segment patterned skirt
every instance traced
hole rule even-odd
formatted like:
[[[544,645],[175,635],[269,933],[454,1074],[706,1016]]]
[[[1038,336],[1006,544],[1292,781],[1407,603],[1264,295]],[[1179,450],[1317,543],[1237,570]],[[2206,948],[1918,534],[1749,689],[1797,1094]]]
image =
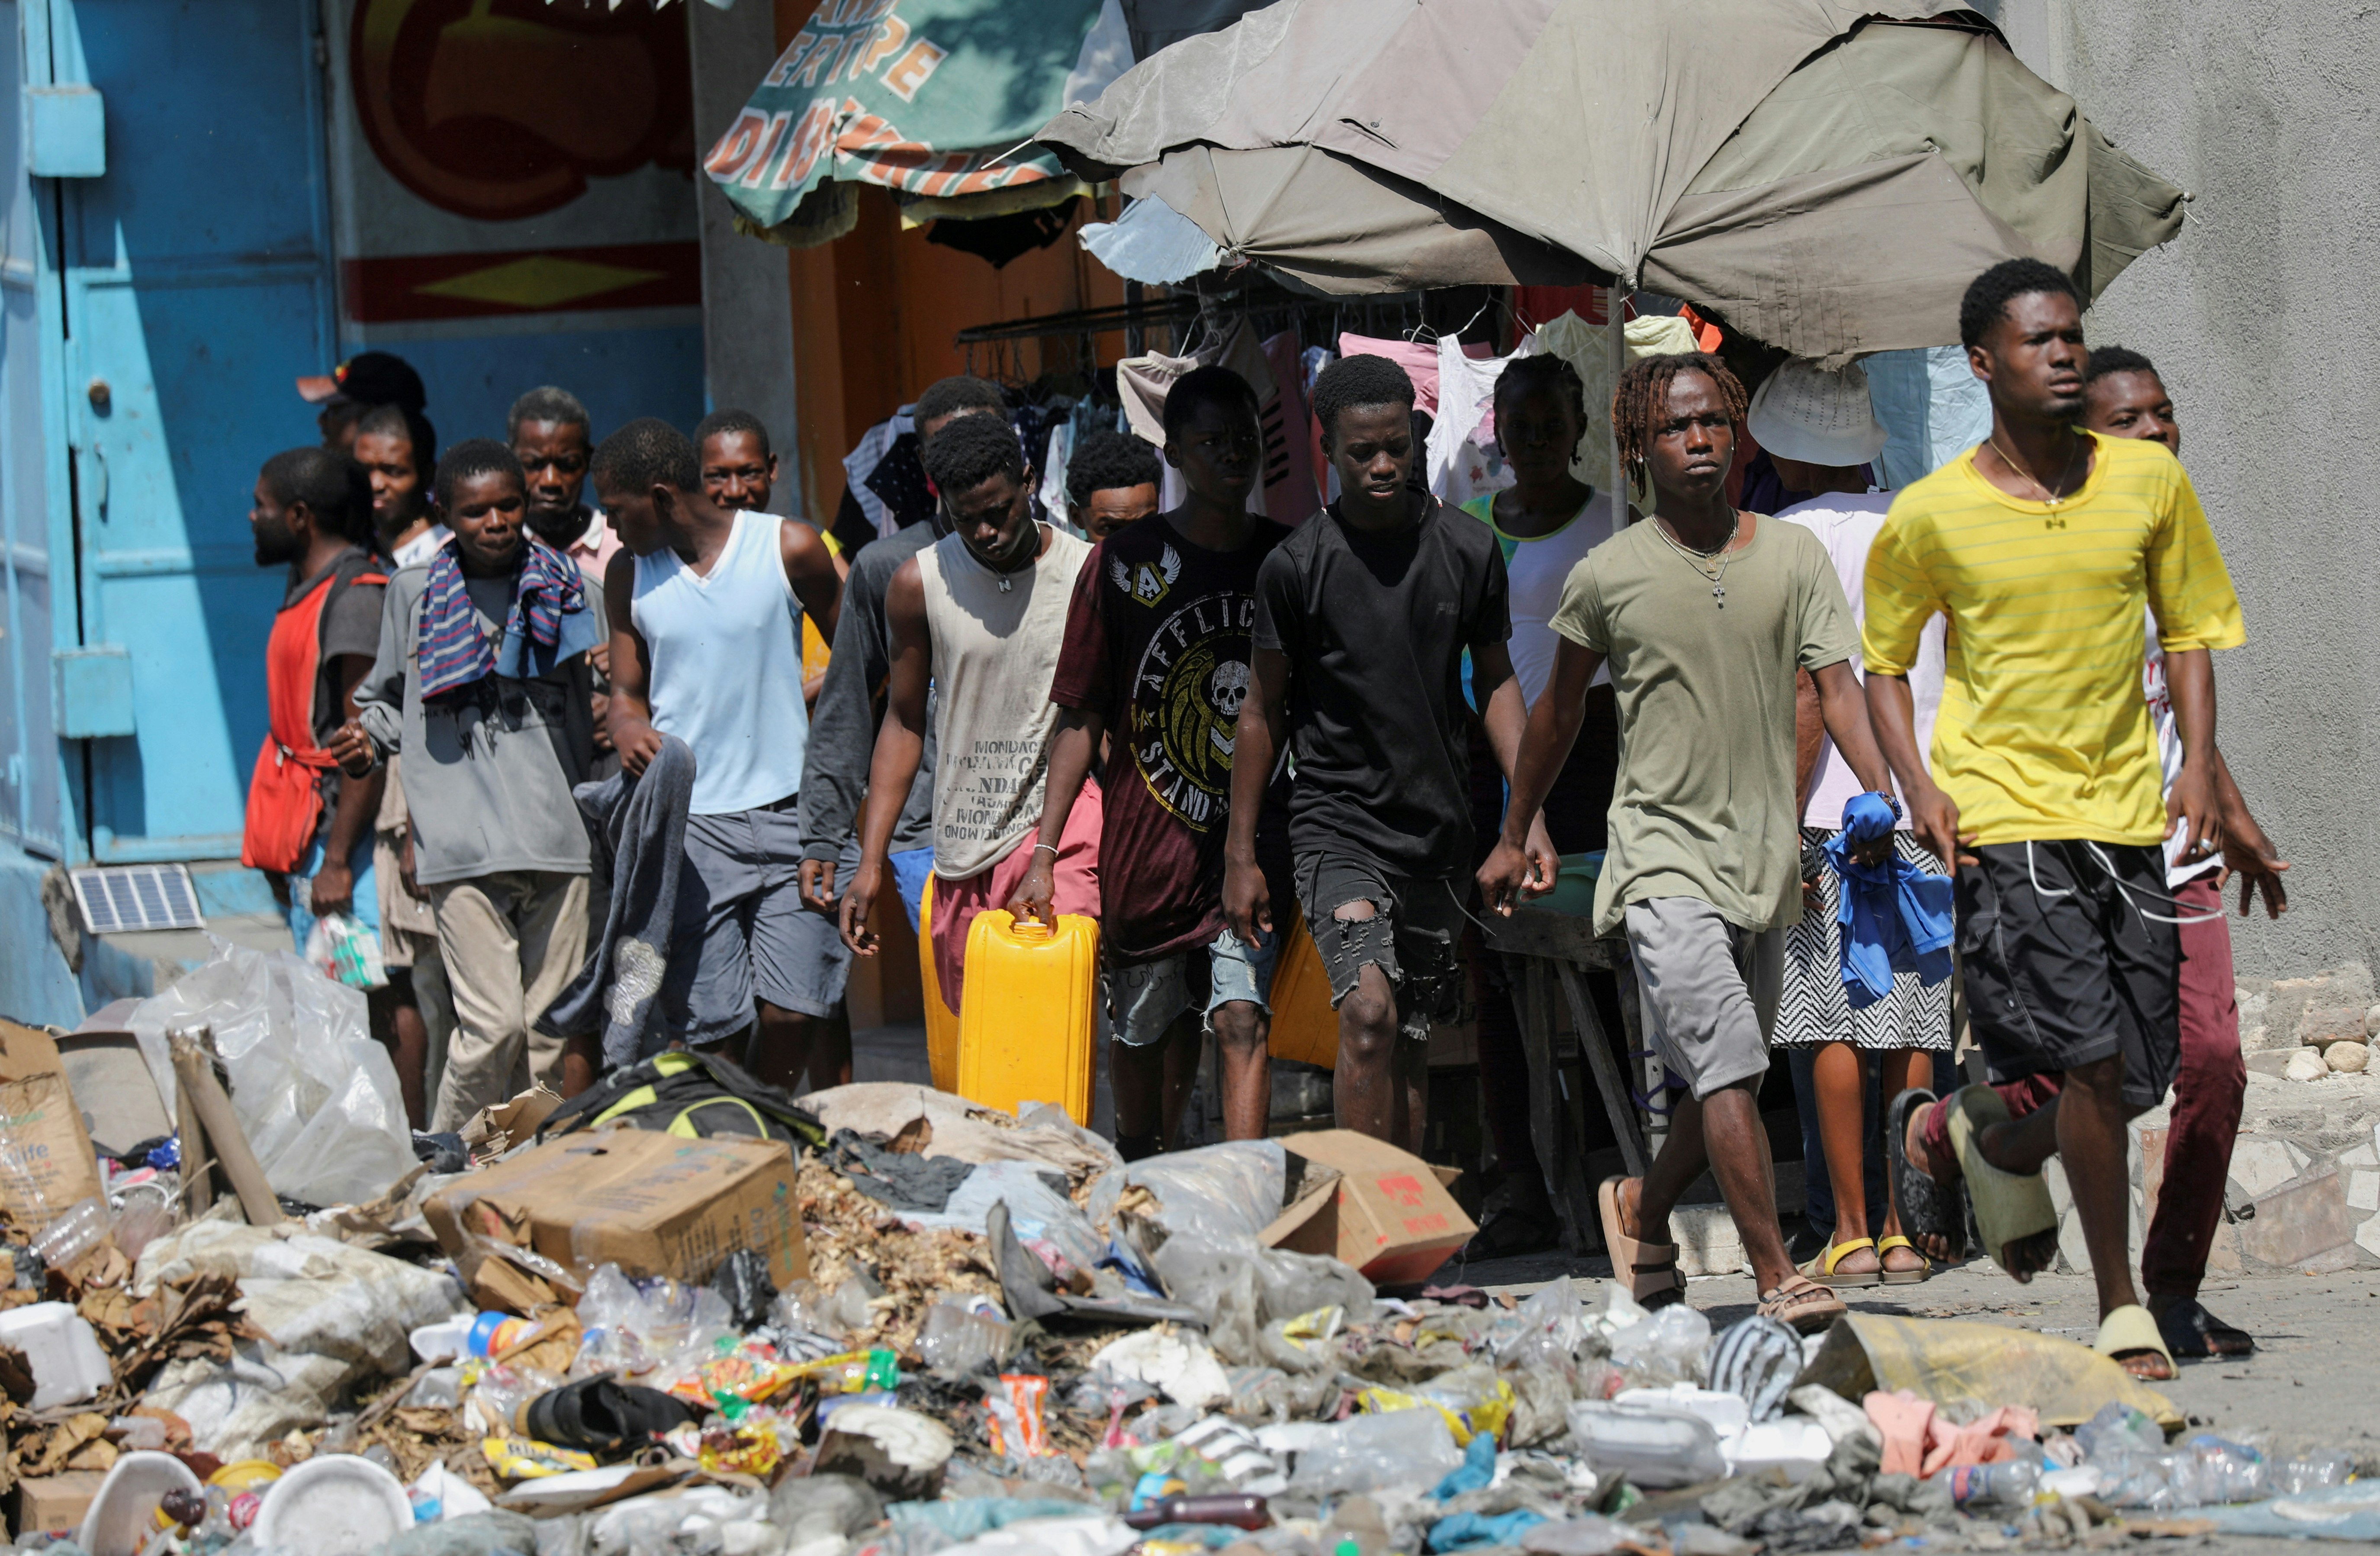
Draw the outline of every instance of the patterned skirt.
[[[1919,1050],[1949,1052],[1952,1043],[1950,1026],[1951,981],[1948,979],[1926,988],[1913,972],[1896,975],[1892,994],[1863,1009],[1852,1010],[1842,980],[1838,923],[1839,882],[1831,869],[1821,872],[1817,890],[1823,910],[1809,912],[1786,932],[1781,999],[1772,1041],[1779,1046],[1811,1046],[1840,1039],[1865,1051]],[[1941,862],[1904,830],[1893,834],[1898,856],[1932,873],[1944,873]],[[1802,835],[1810,843],[1822,845],[1838,834],[1834,830],[1804,827]]]

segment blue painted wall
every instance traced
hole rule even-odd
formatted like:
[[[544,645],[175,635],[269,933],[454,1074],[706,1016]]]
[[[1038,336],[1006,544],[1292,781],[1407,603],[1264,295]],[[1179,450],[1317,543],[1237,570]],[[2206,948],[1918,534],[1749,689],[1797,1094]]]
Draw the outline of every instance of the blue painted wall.
[[[40,913],[39,877],[54,860],[236,857],[249,773],[265,728],[262,653],[285,577],[254,565],[247,516],[258,466],[276,450],[315,441],[312,414],[292,383],[360,347],[337,321],[316,0],[0,0],[8,66],[0,96],[0,1015],[71,1022],[81,1000]],[[704,409],[700,324],[664,313],[600,329],[580,313],[542,329],[511,319],[477,336],[448,328],[380,342],[421,370],[443,441],[502,433],[504,409],[523,388],[557,382],[588,402],[601,431],[648,413],[688,426]],[[94,179],[29,178],[20,128],[22,84],[88,80],[106,100],[106,174]],[[128,655],[132,734],[88,740],[60,740],[51,702],[52,653],[108,645]]]

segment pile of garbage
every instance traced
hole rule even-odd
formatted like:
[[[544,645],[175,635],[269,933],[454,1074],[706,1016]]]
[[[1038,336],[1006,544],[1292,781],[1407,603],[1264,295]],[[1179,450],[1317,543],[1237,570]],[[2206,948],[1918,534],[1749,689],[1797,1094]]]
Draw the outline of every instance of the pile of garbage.
[[[1333,1130],[1177,1152],[1129,1164],[1055,1108],[1008,1116],[918,1086],[854,1085],[793,1101],[718,1062],[670,1054],[573,1103],[534,1091],[390,1161],[376,1075],[310,1086],[296,1024],[313,1018],[347,1041],[362,1003],[294,961],[226,949],[196,985],[71,1036],[0,1025],[0,1424],[17,1550],[65,1556],[984,1556],[1004,1552],[1357,1556],[1466,1550],[1707,1555],[1848,1549],[1913,1538],[1956,1550],[2066,1545],[2268,1526],[2367,1538],[2380,1533],[2379,1464],[2338,1450],[2189,1432],[2169,1402],[2070,1341],[1993,1326],[1855,1314],[1809,1340],[1757,1316],[1720,1329],[1685,1305],[1647,1313],[1616,1285],[1560,1278],[1524,1297],[1430,1282],[1473,1230],[1435,1170],[1383,1143]],[[83,1095],[147,1074],[170,1130],[118,1149],[124,1100]],[[337,1203],[296,1192],[345,1176]]]

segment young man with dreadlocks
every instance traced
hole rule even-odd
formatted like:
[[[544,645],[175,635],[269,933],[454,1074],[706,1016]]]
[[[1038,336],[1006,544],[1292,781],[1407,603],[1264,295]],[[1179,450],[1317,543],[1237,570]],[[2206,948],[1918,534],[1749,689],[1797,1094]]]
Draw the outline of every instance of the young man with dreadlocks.
[[[1257,847],[1258,816],[1284,740],[1296,758],[1288,826],[1297,892],[1330,982],[1341,1029],[1333,1098],[1340,1124],[1419,1151],[1427,1115],[1426,1038],[1459,991],[1457,945],[1470,888],[1463,877],[1472,856],[1463,656],[1471,656],[1471,690],[1500,762],[1509,773],[1526,713],[1506,644],[1510,632],[1504,563],[1488,529],[1414,487],[1413,384],[1402,368],[1383,358],[1357,354],[1330,366],[1317,380],[1313,405],[1342,497],[1279,543],[1257,570],[1251,673],[1235,735],[1223,895],[1224,919],[1237,940],[1252,946],[1276,928]],[[1530,868],[1548,889],[1558,866],[1541,828],[1532,828]]]
[[[1961,961],[1973,1027],[1998,1082],[2055,1076],[2058,1096],[2020,1119],[1992,1086],[1969,1086],[1943,1102],[1914,1089],[1895,1099],[1887,1127],[1901,1221],[1922,1238],[1950,1234],[1962,1180],[1989,1254],[2022,1282],[2056,1256],[2059,1221],[2040,1171],[2050,1154],[2060,1156],[2089,1253],[2102,1316],[2096,1347],[2147,1381],[2173,1378],[2174,1361],[2155,1319],[2136,1302],[2128,1253],[2127,1120],[2162,1102],[2180,1062],[2178,908],[2167,887],[2167,839],[2180,833],[2180,862],[2211,857],[2221,845],[2211,650],[2245,640],[2238,600],[2188,476],[2160,442],[2101,436],[2076,426],[2086,407],[2081,298],[2069,276],[2037,260],[1996,264],[1971,284],[1961,307],[1961,337],[1994,405],[1987,442],[1902,492],[1867,559],[1864,640],[1868,699],[1922,841],[1955,866]],[[1922,628],[1937,612],[1949,616],[1947,680],[1929,764],[1914,742],[1908,675]],[[2163,798],[2157,742],[2141,679],[2144,610],[2155,622],[2181,752],[2169,797]]]
[[[1552,628],[1560,635],[1549,687],[1530,715],[1500,841],[1478,876],[1488,905],[1508,913],[1528,873],[1521,824],[1548,792],[1580,730],[1591,682],[1608,665],[1616,695],[1622,752],[1594,910],[1598,933],[1625,927],[1651,1037],[1667,1069],[1682,1086],[1663,1149],[1642,1179],[1608,1179],[1599,1192],[1604,1233],[1616,1269],[1637,1300],[1657,1307],[1683,1298],[1675,1246],[1661,1237],[1679,1197],[1707,1166],[1716,1178],[1755,1273],[1760,1312],[1810,1333],[1845,1312],[1840,1300],[1797,1270],[1787,1254],[1774,1203],[1773,1167],[1756,1099],[1780,989],[1783,932],[1802,913],[1795,776],[1796,670],[1816,680],[1828,734],[1876,802],[1881,834],[1860,845],[1864,857],[1889,848],[1889,778],[1849,663],[1858,640],[1828,551],[1809,530],[1732,509],[1724,489],[1746,396],[1739,381],[1717,358],[1698,353],[1645,359],[1621,375],[1612,411],[1623,460],[1650,478],[1651,516],[1596,548],[1572,574]]]

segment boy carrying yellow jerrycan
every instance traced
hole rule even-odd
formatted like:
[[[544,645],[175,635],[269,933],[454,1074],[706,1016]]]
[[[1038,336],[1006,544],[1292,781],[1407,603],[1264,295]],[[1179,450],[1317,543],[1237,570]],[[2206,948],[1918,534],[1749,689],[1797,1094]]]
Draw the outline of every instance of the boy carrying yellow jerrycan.
[[[971,1101],[1012,1113],[1024,1102],[1039,1101],[1062,1105],[1078,1125],[1089,1124],[1096,1067],[1098,923],[1088,916],[1061,915],[1054,928],[993,909],[980,913],[970,927],[965,951],[965,976],[957,1031],[956,1093]]]

